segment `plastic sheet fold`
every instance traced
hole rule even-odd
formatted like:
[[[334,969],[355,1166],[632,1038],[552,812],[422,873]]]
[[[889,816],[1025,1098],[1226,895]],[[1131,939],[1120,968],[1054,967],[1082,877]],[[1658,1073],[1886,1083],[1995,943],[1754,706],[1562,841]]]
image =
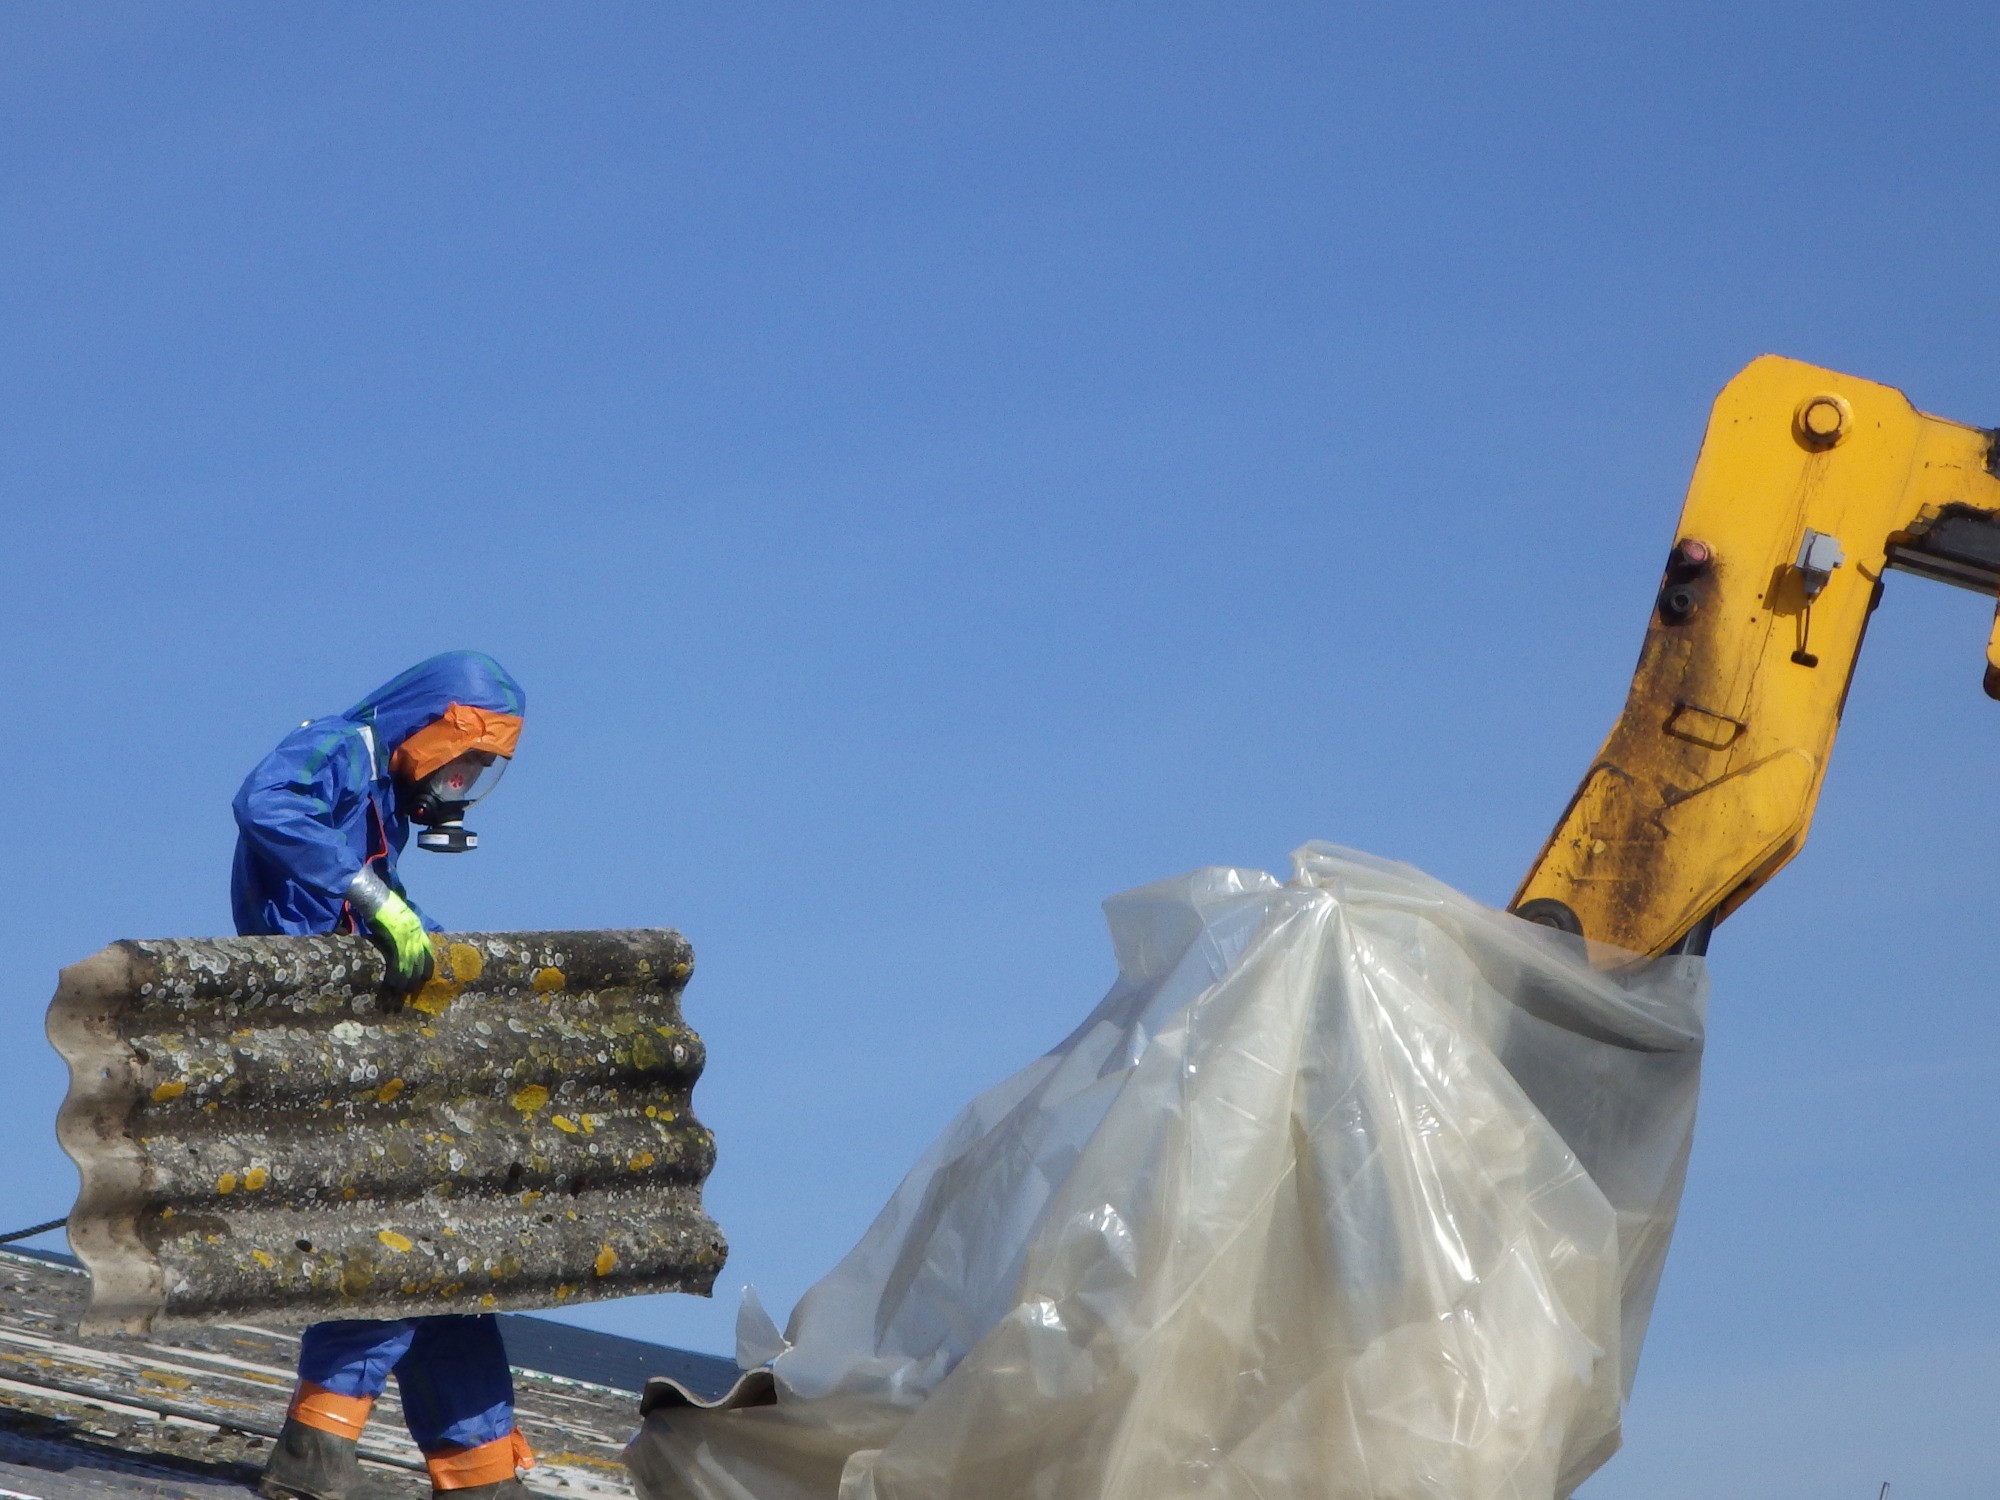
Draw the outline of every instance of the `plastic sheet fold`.
[[[627,1456],[646,1500],[1169,1500],[1173,1497],[1530,1500],[1566,1494],[1613,1452],[1685,1176],[1697,1095],[1706,972],[1697,958],[1615,967],[1570,939],[1482,906],[1411,868],[1317,843],[1298,851],[1289,883],[1248,869],[1205,869],[1106,902],[1119,973],[1110,993],[1065,1042],[971,1103],[920,1159],[858,1245],[801,1300],[782,1336],[751,1297],[740,1320],[739,1361],[770,1366],[775,1404],[707,1411],[657,1399]]]

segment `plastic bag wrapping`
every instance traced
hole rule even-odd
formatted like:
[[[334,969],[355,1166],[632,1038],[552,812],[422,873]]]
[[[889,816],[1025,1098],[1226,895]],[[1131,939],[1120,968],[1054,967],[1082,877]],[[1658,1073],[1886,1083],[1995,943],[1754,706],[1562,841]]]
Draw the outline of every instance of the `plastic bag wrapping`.
[[[1408,867],[1316,843],[1297,852],[1290,883],[1253,870],[1205,869],[1106,902],[1119,976],[1105,1000],[1063,1044],[972,1102],[920,1159],[858,1245],[800,1301],[782,1338],[750,1296],[739,1321],[739,1362],[772,1362],[776,1404],[712,1412],[654,1402],[627,1458],[646,1500],[1164,1500],[1180,1497],[1527,1500],[1566,1494],[1612,1452],[1677,1208],[1695,1119],[1705,980],[1700,959],[1671,959],[1607,973],[1572,940],[1487,908]]]

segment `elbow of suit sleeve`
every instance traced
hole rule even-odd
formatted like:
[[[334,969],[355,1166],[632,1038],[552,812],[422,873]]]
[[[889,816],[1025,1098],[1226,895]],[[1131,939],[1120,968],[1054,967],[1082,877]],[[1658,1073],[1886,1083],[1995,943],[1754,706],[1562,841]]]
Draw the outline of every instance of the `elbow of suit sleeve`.
[[[362,853],[338,826],[330,794],[335,790],[330,778],[321,775],[305,781],[274,755],[248,777],[231,803],[234,817],[245,843],[265,861],[294,880],[337,902],[344,897],[346,886],[363,862]]]

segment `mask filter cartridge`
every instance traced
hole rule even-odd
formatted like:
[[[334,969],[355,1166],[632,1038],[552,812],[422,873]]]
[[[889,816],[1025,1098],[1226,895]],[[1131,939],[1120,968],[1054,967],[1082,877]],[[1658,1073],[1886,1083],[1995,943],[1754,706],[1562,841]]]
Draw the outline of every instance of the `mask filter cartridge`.
[[[477,847],[478,837],[476,833],[465,828],[459,816],[453,816],[421,828],[416,837],[418,848],[430,852],[455,853],[467,852]]]

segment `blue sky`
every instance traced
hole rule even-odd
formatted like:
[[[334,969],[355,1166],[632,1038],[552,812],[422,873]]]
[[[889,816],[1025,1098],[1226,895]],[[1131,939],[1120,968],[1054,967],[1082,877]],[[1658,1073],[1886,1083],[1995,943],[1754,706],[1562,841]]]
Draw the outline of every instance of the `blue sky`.
[[[602,1305],[580,1321],[724,1351],[741,1282],[781,1312],[856,1236],[924,1142],[963,1100],[1061,1037],[1110,979],[1100,899],[1206,862],[1274,867],[1312,836],[1410,860],[1487,901],[1505,901],[1618,710],[1713,392],[1753,355],[1777,351],[1902,386],[1921,407],[1974,423],[2000,419],[1998,14],[1974,5],[1552,6],[220,4],[12,4],[0,14],[0,501],[7,517],[0,631],[13,725],[0,746],[13,835],[0,874],[10,1092],[0,1190],[11,1223],[62,1214],[75,1182],[49,1128],[64,1076],[40,1029],[57,968],[119,937],[225,932],[230,794],[277,737],[440,648],[488,649],[527,684],[530,727],[472,860],[409,859],[410,885],[448,925],[477,929],[677,925],[698,950],[687,1012],[711,1048],[696,1104],[721,1144],[708,1199],[735,1246],[722,1297]],[[1717,935],[1708,1086],[1687,1202],[1629,1420],[1629,1442],[1588,1498],[1988,1494],[2000,1327],[1993,1282],[2000,709],[1979,694],[1985,602],[1898,578],[1871,634],[1809,851]]]

